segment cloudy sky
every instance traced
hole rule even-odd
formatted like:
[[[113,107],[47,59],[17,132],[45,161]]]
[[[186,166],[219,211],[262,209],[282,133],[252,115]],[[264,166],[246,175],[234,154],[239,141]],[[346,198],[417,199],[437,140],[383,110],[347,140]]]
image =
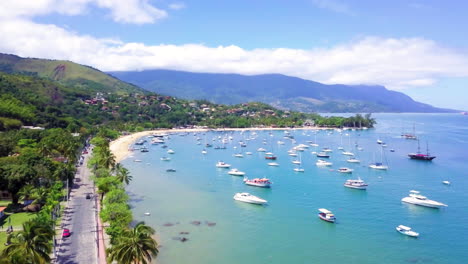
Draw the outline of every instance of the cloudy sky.
[[[238,73],[243,74],[279,73],[330,84],[380,84],[390,89],[402,91],[417,100],[441,107],[468,109],[468,37],[466,33],[468,2],[452,0],[398,0],[386,1],[364,0],[241,0],[230,1],[203,0],[0,0],[0,52],[29,57],[70,60],[95,67],[105,71],[118,70],[173,69],[200,72]]]

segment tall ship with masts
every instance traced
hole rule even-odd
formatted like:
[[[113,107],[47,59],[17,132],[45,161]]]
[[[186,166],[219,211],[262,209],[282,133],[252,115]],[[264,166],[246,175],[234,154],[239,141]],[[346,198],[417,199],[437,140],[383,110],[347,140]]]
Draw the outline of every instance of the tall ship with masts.
[[[436,156],[430,155],[427,141],[426,144],[426,154],[421,153],[420,151],[420,147],[419,140],[418,141],[418,149],[417,153],[409,153],[408,156],[412,159],[420,160],[431,161],[435,158],[436,158]]]

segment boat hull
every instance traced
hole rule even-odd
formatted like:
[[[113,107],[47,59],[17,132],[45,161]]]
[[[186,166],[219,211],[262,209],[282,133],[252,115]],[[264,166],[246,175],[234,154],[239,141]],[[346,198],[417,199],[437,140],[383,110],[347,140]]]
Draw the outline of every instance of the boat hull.
[[[323,216],[320,214],[318,216],[321,220],[331,223],[335,223],[336,219],[334,218],[327,218]]]
[[[437,209],[442,207],[446,207],[447,205],[437,202],[430,200],[428,200],[432,202],[426,202],[410,197],[406,197],[401,200],[401,201],[407,203],[422,206],[431,208],[435,208]]]
[[[367,186],[368,185],[363,186],[359,186],[351,185],[344,184],[345,187],[355,189],[362,190],[366,190]]]

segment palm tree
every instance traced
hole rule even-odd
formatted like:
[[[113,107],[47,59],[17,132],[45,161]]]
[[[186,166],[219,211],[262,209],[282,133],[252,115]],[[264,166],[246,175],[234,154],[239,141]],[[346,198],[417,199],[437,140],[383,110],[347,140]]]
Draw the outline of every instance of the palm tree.
[[[44,264],[50,262],[50,255],[52,248],[50,241],[53,237],[53,229],[48,225],[41,221],[32,220],[27,222],[23,223],[23,230],[9,235],[7,239],[10,244],[3,250],[1,257],[9,260],[9,263],[14,264],[33,264],[31,263]]]
[[[132,229],[123,231],[120,236],[116,239],[116,243],[112,247],[107,250],[108,258],[108,262],[116,261],[120,264],[126,264],[139,263],[146,264],[151,263],[152,258],[158,255],[157,242],[150,236],[156,233],[154,229],[144,224],[144,222],[140,222]]]
[[[116,176],[119,180],[119,181],[128,185],[132,179],[132,177],[127,169],[124,167],[119,163],[117,163],[114,168],[114,171]]]
[[[99,159],[98,163],[105,168],[113,168],[115,165],[115,157],[109,148],[104,148],[97,154],[99,155]]]

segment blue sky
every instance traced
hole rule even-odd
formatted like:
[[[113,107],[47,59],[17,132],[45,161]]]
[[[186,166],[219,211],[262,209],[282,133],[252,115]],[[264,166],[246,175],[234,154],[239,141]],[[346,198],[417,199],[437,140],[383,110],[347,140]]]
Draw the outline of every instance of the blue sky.
[[[468,4],[463,1],[406,1],[280,0],[194,1],[146,0],[37,0],[33,2],[24,0],[3,0],[0,4],[0,52],[13,53],[21,56],[71,60],[96,67],[103,70],[137,70],[161,68],[203,72],[231,72],[245,74],[279,73],[327,83],[362,84],[381,84],[390,89],[401,91],[420,101],[442,107],[468,109],[468,93],[465,88],[468,82],[468,34],[464,34],[468,19],[464,11],[468,10]]]

